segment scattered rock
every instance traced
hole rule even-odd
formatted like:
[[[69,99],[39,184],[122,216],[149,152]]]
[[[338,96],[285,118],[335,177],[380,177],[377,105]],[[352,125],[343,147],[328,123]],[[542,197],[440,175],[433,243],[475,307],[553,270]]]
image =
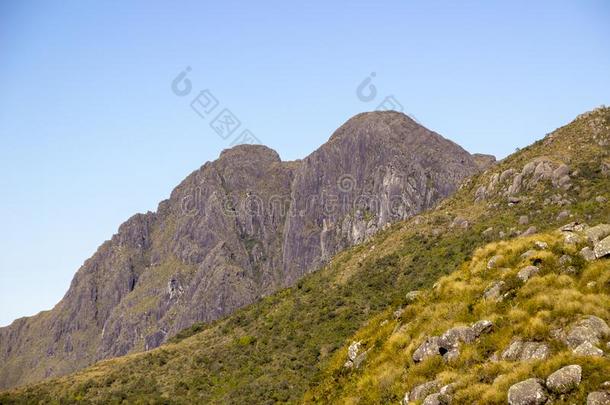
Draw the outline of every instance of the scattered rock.
[[[610,335],[610,328],[604,320],[595,316],[589,315],[574,324],[563,340],[564,343],[570,348],[575,349],[584,343],[587,342],[594,346],[600,344],[601,339],[606,338]]]
[[[610,235],[610,225],[606,224],[601,224],[591,227],[584,231],[584,232],[590,244],[595,244],[600,241]]]
[[[432,336],[434,337],[427,338],[425,342],[416,349],[412,356],[414,362],[420,362],[428,358],[436,355],[440,355],[440,349],[439,342],[440,338],[437,336]]]
[[[475,333],[476,337],[478,337],[483,334],[491,332],[493,328],[493,324],[491,321],[487,320],[481,320],[472,325],[472,327],[471,327]]]
[[[532,249],[525,252],[520,256],[522,260],[523,259],[527,259],[537,254],[537,251]]]
[[[585,342],[583,343],[573,350],[574,353],[581,356],[586,356],[599,357],[603,356],[604,352],[602,350],[595,346],[590,342]]]
[[[608,236],[596,244],[595,244],[594,248],[594,252],[596,256],[598,259],[606,256],[610,255],[610,236]]]
[[[505,285],[505,281],[499,281],[492,284],[485,290],[483,295],[485,299],[495,301],[497,302],[502,301],[502,297],[503,289]]]
[[[457,227],[463,229],[467,229],[469,226],[470,225],[468,220],[465,219],[460,217],[456,217],[450,226],[450,228],[454,228]]]
[[[529,217],[526,215],[521,215],[519,219],[519,225],[527,225],[529,222]]]
[[[406,294],[405,298],[407,302],[407,303],[411,303],[417,300],[417,298],[421,295],[421,291],[415,290],[414,291],[410,291],[410,292]]]
[[[582,373],[582,367],[578,365],[569,365],[556,371],[549,376],[546,381],[546,387],[551,391],[558,394],[562,394],[567,393],[577,388],[581,381]]]
[[[560,265],[563,267],[564,267],[571,264],[573,260],[573,258],[569,255],[562,255],[559,260]]]
[[[518,340],[515,341],[502,353],[501,358],[507,361],[516,361],[539,360],[543,360],[548,358],[550,354],[550,350],[547,344],[539,342],[523,342]]]
[[[508,401],[509,405],[541,405],[546,403],[547,399],[547,395],[540,379],[532,378],[515,384],[510,387],[508,393]]]
[[[348,349],[348,358],[343,367],[350,368],[354,367],[358,369],[361,364],[366,358],[368,352],[359,353],[361,345],[361,341],[357,342],[352,342]]]
[[[540,270],[537,266],[531,266],[531,265],[522,269],[518,272],[517,276],[522,282],[526,282],[532,277],[538,274],[539,274]]]
[[[442,405],[442,403],[440,399],[440,395],[441,394],[438,393],[434,394],[428,395],[422,403],[422,405]]]
[[[402,308],[400,308],[395,311],[394,311],[393,315],[394,319],[398,319],[401,318],[402,314],[404,313],[404,309]]]
[[[537,229],[535,226],[531,226],[525,231],[520,235],[523,236],[529,236],[533,235],[537,233]]]
[[[489,228],[488,228],[484,231],[482,232],[482,236],[487,237],[493,232],[493,228],[491,227]]]
[[[592,261],[596,259],[596,255],[594,251],[589,247],[585,247],[580,251],[580,255],[587,261]]]
[[[570,214],[570,212],[565,210],[563,211],[561,211],[556,218],[557,221],[561,221],[566,219],[569,218]]]
[[[499,181],[502,182],[503,182],[516,173],[516,170],[514,169],[510,168],[501,173],[500,176]]]
[[[591,392],[587,397],[587,405],[610,405],[610,392],[598,391],[596,392]]]
[[[488,261],[487,265],[487,269],[493,269],[497,267],[499,262],[504,258],[502,255],[495,255]]]
[[[601,196],[597,196],[595,199],[596,202],[602,204],[607,202],[607,199],[605,197]]]
[[[421,400],[432,394],[438,392],[440,384],[436,381],[430,381],[423,384],[417,386],[412,389],[408,395],[408,401],[416,401]],[[407,399],[407,396],[404,397]]]
[[[546,242],[542,241],[536,241],[535,244],[536,248],[543,250],[548,249],[548,244]]]

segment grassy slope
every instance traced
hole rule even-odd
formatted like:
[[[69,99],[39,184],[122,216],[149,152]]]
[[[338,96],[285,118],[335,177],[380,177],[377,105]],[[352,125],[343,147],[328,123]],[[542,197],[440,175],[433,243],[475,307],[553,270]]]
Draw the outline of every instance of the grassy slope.
[[[563,366],[577,363],[583,367],[583,381],[578,389],[562,398],[554,397],[553,403],[585,403],[587,394],[598,389],[610,375],[610,362],[609,358],[577,357],[563,344],[551,337],[553,329],[563,328],[586,315],[595,315],[610,322],[610,258],[588,263],[578,257],[579,246],[569,245],[555,232],[493,243],[477,250],[473,259],[449,276],[443,278],[413,304],[405,304],[405,310],[399,319],[394,319],[391,308],[377,316],[351,338],[355,341],[361,341],[363,350],[370,350],[363,365],[357,371],[348,371],[342,366],[346,359],[347,348],[338,352],[326,371],[323,382],[306,394],[306,402],[369,404],[399,402],[407,391],[420,384],[437,379],[443,384],[456,383],[455,404],[505,404],[508,388],[513,384],[531,377],[544,378]],[[415,364],[411,358],[412,353],[429,336],[438,336],[454,326],[471,324],[483,318],[494,322],[494,332],[469,345],[463,345],[458,361],[447,364],[438,356]],[[552,349],[552,356],[547,360],[515,362],[492,362],[488,359],[495,353],[502,353],[516,337],[526,341],[547,342]],[[510,286],[511,296],[499,303],[481,299],[486,287],[498,280],[503,280]],[[539,260],[540,274],[523,283],[516,278],[517,271]],[[579,274],[571,275],[564,274],[558,258],[567,254],[575,258],[573,265]],[[535,241],[546,241],[550,247],[525,260],[520,254],[535,247]],[[497,268],[488,271],[487,263],[494,255],[502,255],[504,259]]]
[[[451,273],[472,257],[474,250],[499,237],[497,231],[509,232],[511,228],[526,229],[517,225],[519,215],[530,214],[530,223],[542,231],[557,227],[556,216],[564,207],[543,204],[544,199],[560,193],[547,182],[542,183],[529,193],[533,203],[507,207],[506,197],[496,197],[491,201],[473,204],[474,193],[481,184],[487,184],[491,175],[512,167],[519,169],[526,163],[540,156],[567,163],[580,174],[573,179],[574,188],[568,194],[574,201],[568,209],[578,218],[594,224],[610,218],[610,206],[594,202],[597,195],[604,195],[610,199],[609,177],[600,170],[604,161],[610,165],[609,147],[598,144],[598,137],[610,138],[610,109],[597,111],[558,130],[553,135],[515,154],[497,166],[471,180],[454,196],[432,212],[393,226],[366,243],[338,254],[328,266],[306,277],[292,288],[284,290],[211,325],[197,325],[185,331],[171,343],[149,352],[104,361],[75,374],[0,394],[0,403],[28,403],[37,401],[119,403],[123,401],[149,403],[226,403],[249,402],[253,403],[298,402],[309,388],[327,382],[329,372],[355,333],[370,319],[401,304],[406,291],[428,287],[441,276]],[[471,225],[466,229],[449,228],[456,215],[468,219]],[[481,232],[489,227],[495,228],[491,236],[483,237]]]

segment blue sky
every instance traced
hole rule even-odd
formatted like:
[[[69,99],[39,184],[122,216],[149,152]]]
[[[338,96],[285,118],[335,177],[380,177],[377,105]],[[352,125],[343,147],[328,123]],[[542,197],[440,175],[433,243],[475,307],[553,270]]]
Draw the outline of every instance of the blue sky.
[[[358,112],[374,109],[385,96],[393,95],[418,121],[474,152],[493,153],[501,158],[564,124],[582,112],[610,102],[610,4],[605,1],[514,1],[508,2],[472,1],[461,3],[446,1],[359,1],[163,2],[11,1],[0,1],[0,212],[0,325],[51,307],[63,296],[75,271],[132,213],[153,210],[181,179],[231,145],[232,139],[222,140],[209,126],[211,117],[200,118],[189,106],[194,94],[208,88],[223,108],[229,108],[248,130],[286,159],[302,158],[324,142],[339,125]],[[188,66],[193,91],[187,98],[174,95],[170,82]],[[373,72],[378,97],[367,103],[357,98],[356,87]]]

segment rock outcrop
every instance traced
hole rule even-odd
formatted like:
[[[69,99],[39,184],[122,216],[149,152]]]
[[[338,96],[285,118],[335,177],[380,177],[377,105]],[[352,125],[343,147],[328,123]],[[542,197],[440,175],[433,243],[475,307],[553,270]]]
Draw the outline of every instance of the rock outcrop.
[[[477,164],[471,155],[457,145],[419,125],[405,115],[394,112],[375,112],[356,115],[335,132],[327,143],[301,161],[283,162],[275,151],[263,146],[243,145],[222,152],[218,160],[207,163],[187,177],[155,211],[134,216],[122,225],[112,239],[104,243],[76,274],[66,295],[54,309],[33,317],[20,319],[0,330],[0,389],[71,372],[101,359],[154,348],[193,323],[213,321],[295,282],[324,264],[339,250],[363,242],[387,224],[408,218],[430,208],[455,191],[464,179],[478,171]]]

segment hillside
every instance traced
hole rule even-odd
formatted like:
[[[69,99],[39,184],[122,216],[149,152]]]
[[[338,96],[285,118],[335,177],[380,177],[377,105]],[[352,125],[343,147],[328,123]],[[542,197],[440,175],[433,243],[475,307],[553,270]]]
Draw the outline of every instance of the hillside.
[[[66,295],[53,309],[33,317],[17,319],[10,327],[0,328],[0,389],[73,372],[99,360],[155,348],[194,323],[214,321],[294,283],[327,262],[337,251],[364,241],[389,224],[404,219],[431,208],[458,188],[462,180],[479,170],[473,157],[458,145],[421,126],[403,114],[392,112],[361,113],[350,119],[333,134],[328,142],[300,161],[283,162],[275,151],[261,145],[242,145],[223,151],[217,160],[207,163],[187,177],[155,211],[136,215],[119,227],[118,233],[103,245],[77,272]]]
[[[523,404],[566,403],[586,404],[588,395],[610,398],[610,328],[607,322],[610,318],[610,225],[603,224],[577,232],[551,232],[492,243],[476,250],[473,258],[449,276],[442,278],[430,289],[406,296],[400,306],[390,308],[369,321],[367,325],[353,336],[349,347],[338,351],[325,373],[323,381],[306,395],[306,402],[341,403],[402,403],[447,404],[452,402],[461,404]],[[580,252],[597,244],[602,253],[601,238],[605,238],[605,257],[584,259]]]
[[[610,320],[599,305],[606,305],[607,283],[607,258],[586,265],[575,252],[581,246],[565,247],[557,235],[549,233],[568,222],[607,223],[610,216],[610,109],[602,108],[580,117],[531,146],[520,151],[463,184],[460,190],[433,210],[388,227],[364,243],[340,252],[322,269],[306,276],[294,285],[211,324],[199,324],[187,329],[159,349],[100,362],[81,372],[0,394],[1,403],[28,403],[37,401],[70,403],[80,400],[96,403],[144,402],[149,403],[260,403],[314,401],[374,402],[381,399],[400,401],[415,382],[403,381],[403,373],[414,373],[418,382],[428,379],[443,366],[435,357],[412,369],[406,367],[415,344],[450,327],[480,320],[478,315],[495,315],[496,332],[485,336],[487,348],[465,348],[462,358],[482,361],[478,354],[500,349],[519,330],[500,318],[505,315],[493,304],[474,302],[470,313],[466,300],[452,310],[450,290],[463,287],[459,294],[476,296],[487,281],[500,279],[499,270],[484,276],[466,271],[478,266],[493,252],[504,252],[507,277],[519,268],[520,249],[538,238],[549,244],[540,266],[540,274],[515,293],[517,298],[529,291],[533,294],[520,301],[524,305],[538,295],[541,281],[558,290],[569,289],[576,299],[589,282],[595,281],[595,300],[580,310]],[[413,309],[421,307],[410,305],[394,320],[393,312],[405,306],[405,293],[431,287],[439,277],[459,271],[422,296],[423,303],[438,300],[440,322],[414,330],[401,328],[397,347],[390,335],[401,319],[419,322]],[[522,376],[547,376],[551,369],[573,359],[567,353],[555,352],[548,368],[525,365],[498,383],[505,385]],[[512,314],[525,325],[532,321],[532,330],[523,329],[523,339],[547,337],[536,315],[523,309]],[[369,353],[359,367],[344,368],[350,344],[358,339]],[[578,276],[559,274],[554,266],[563,253],[572,255]],[[598,381],[590,378],[591,369],[607,370],[600,359],[590,368],[583,368],[582,390],[591,390]],[[496,399],[496,393],[475,385],[476,392]],[[387,377],[375,367],[383,367],[391,356]],[[446,383],[455,375],[448,372],[437,377]],[[509,305],[514,298],[510,296],[497,306]],[[414,342],[406,334],[418,332]],[[463,374],[465,383],[475,373]],[[513,278],[505,284],[516,289]],[[466,399],[479,394],[468,391]],[[576,317],[577,309],[565,314]],[[494,371],[506,366],[501,361]],[[470,287],[465,280],[475,280]],[[521,239],[509,240],[521,234]]]

